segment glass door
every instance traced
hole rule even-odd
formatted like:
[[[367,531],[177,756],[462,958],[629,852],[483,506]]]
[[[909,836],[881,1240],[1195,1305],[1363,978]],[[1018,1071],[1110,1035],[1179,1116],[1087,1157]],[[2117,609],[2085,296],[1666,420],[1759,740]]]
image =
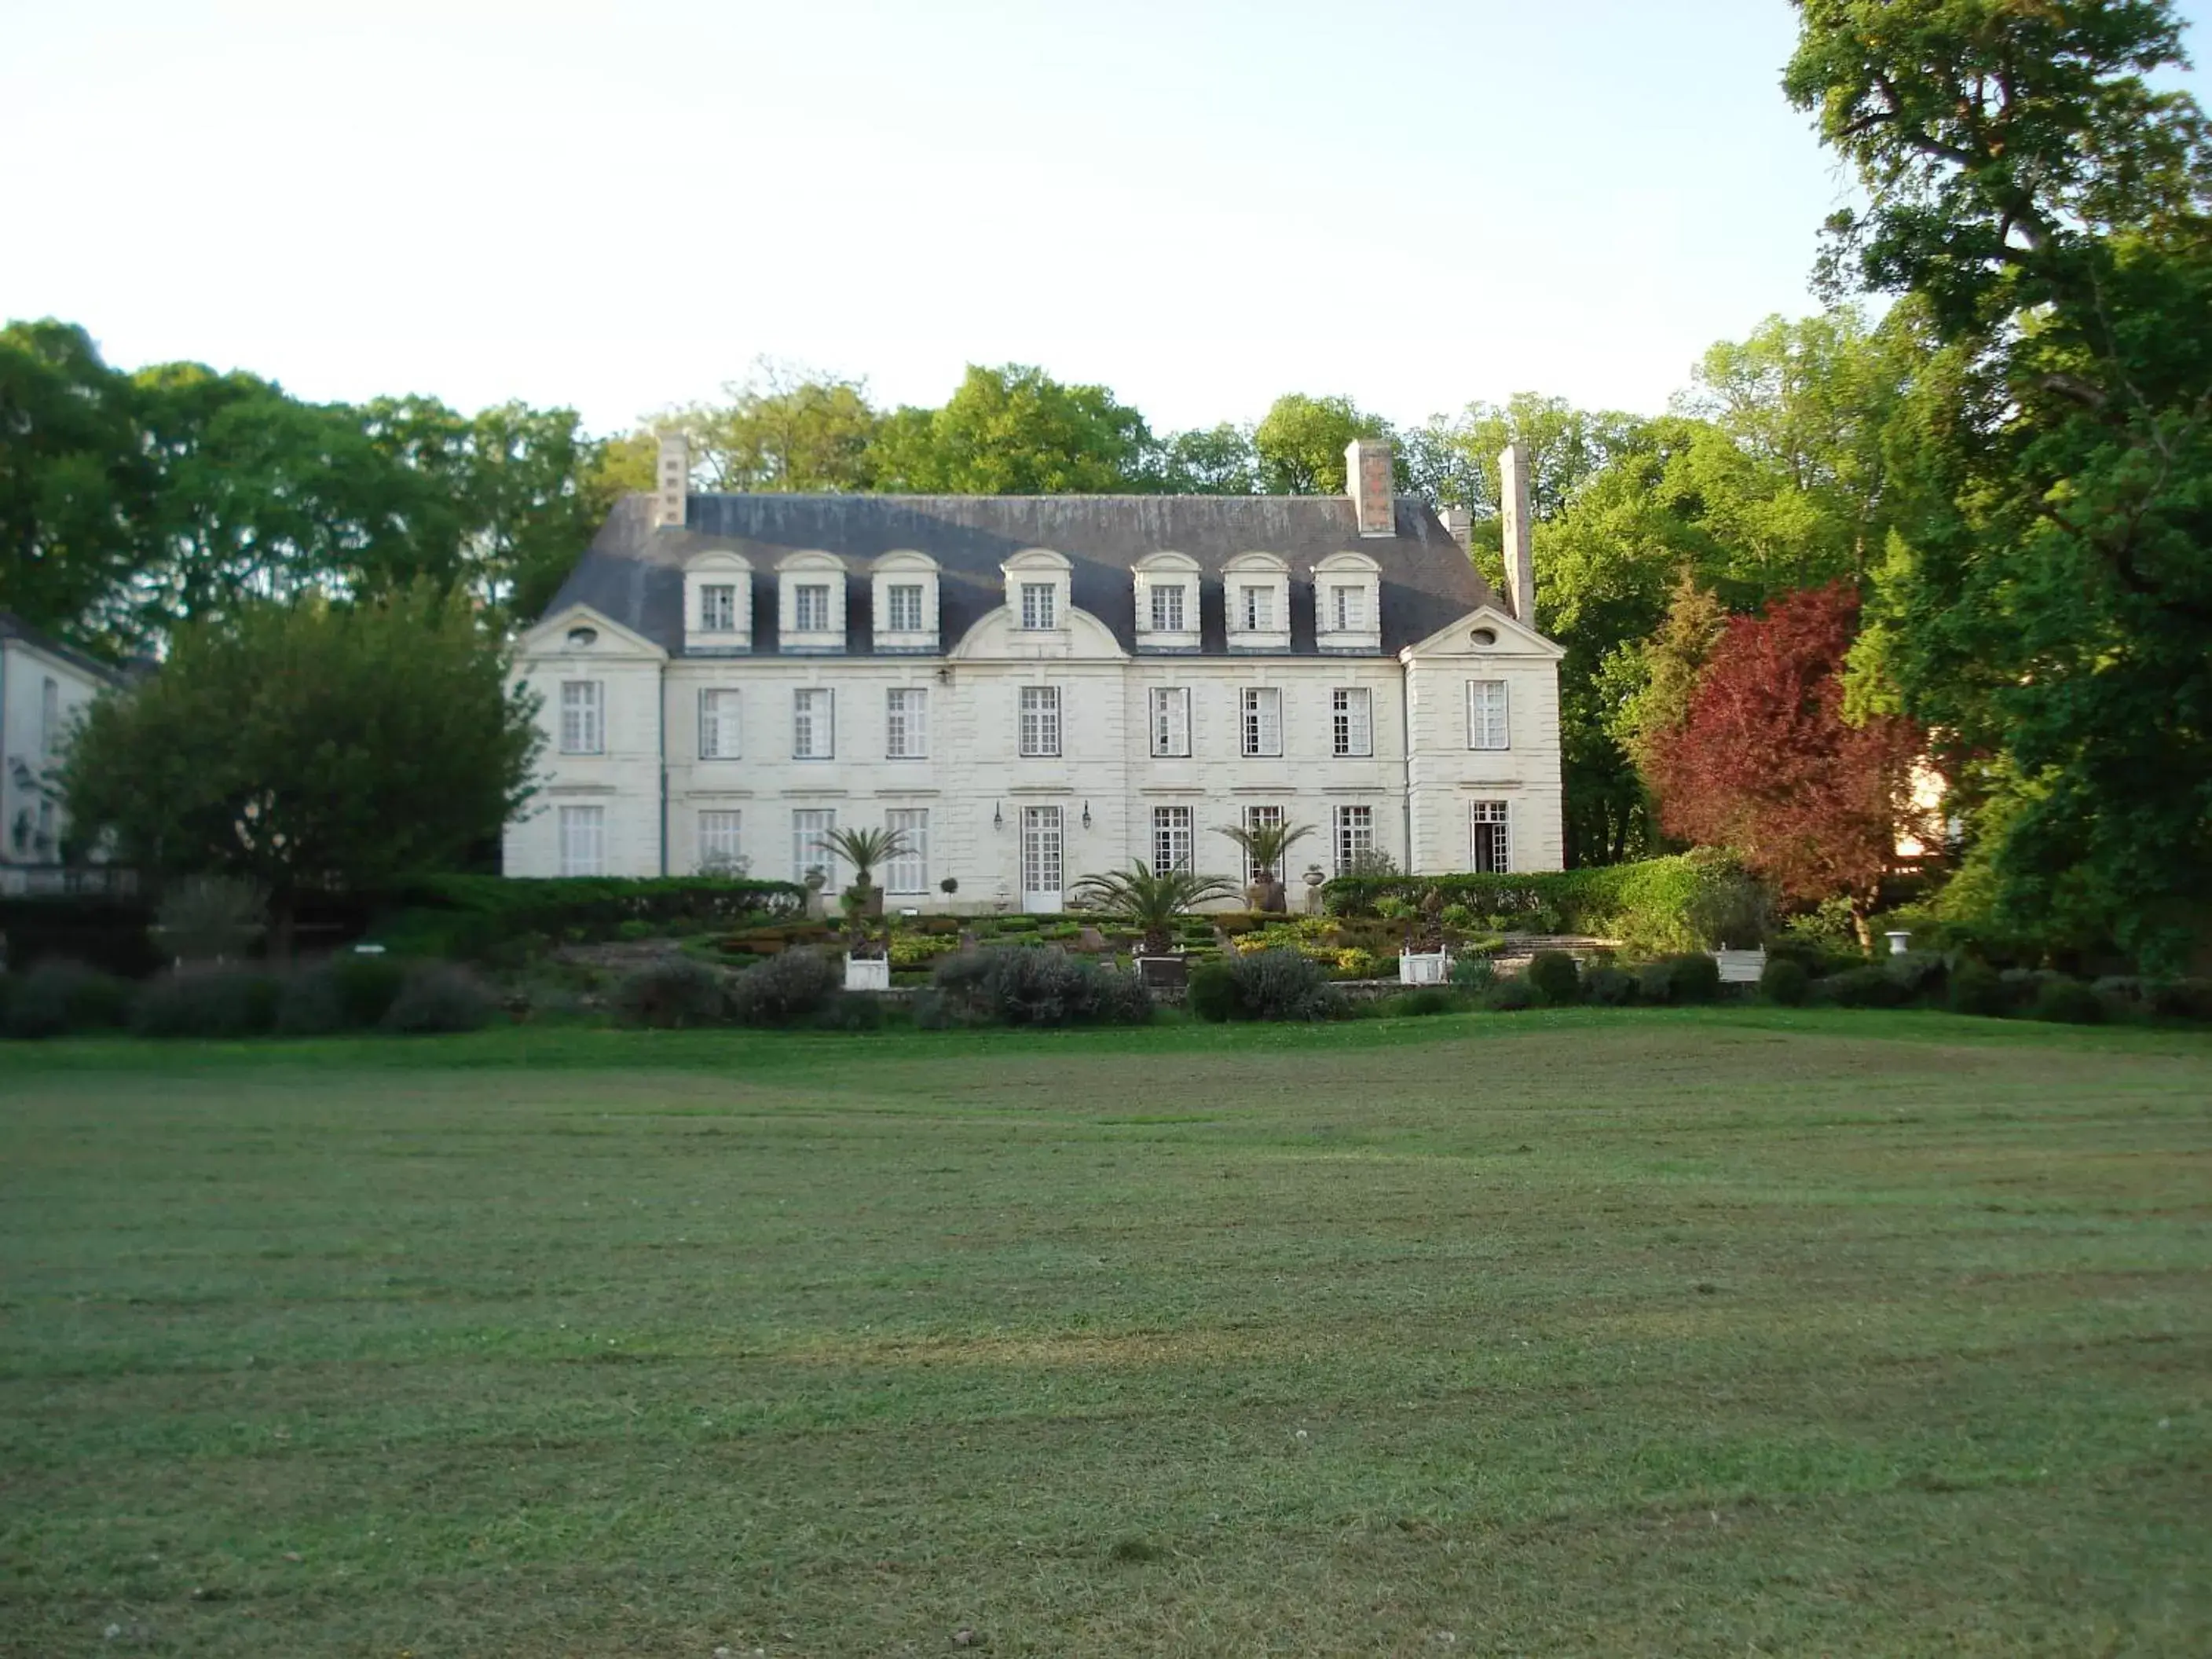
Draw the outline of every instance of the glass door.
[[[1026,913],[1057,913],[1064,908],[1063,870],[1062,809],[1058,806],[1031,806],[1022,808],[1021,840],[1022,909]]]

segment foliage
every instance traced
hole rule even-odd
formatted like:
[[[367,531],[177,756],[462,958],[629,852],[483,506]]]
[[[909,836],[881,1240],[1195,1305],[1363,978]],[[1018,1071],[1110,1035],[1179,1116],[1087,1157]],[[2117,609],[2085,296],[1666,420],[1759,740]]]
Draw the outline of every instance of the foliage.
[[[1565,871],[1432,876],[1340,877],[1327,884],[1322,896],[1330,914],[1345,918],[1370,913],[1385,898],[1401,898],[1419,910],[1432,902],[1463,903],[1503,931],[1571,932],[1616,939],[1632,951],[1653,953],[1690,949],[1703,942],[1692,918],[1707,887],[1730,885],[1741,879],[1741,863],[1724,852],[1703,851],[1631,863]]]
[[[635,923],[655,935],[788,921],[805,914],[806,890],[793,883],[712,876],[658,878],[518,878],[442,875],[416,878],[403,884],[391,895],[396,913],[378,932],[378,938],[424,953],[477,957],[497,953],[505,945],[534,938],[574,942],[614,939]]]
[[[1349,398],[1291,393],[1277,398],[1252,435],[1262,493],[1295,495],[1341,495],[1346,489],[1346,451],[1356,438],[1389,438],[1391,427],[1379,417],[1360,411]]]
[[[635,968],[617,982],[609,1002],[620,1024],[634,1027],[673,1030],[722,1024],[729,1015],[729,997],[723,975],[708,964],[684,957],[671,957]]]
[[[1272,949],[1198,966],[1191,970],[1188,996],[1191,1012],[1208,1021],[1309,1021],[1330,1018],[1340,1010],[1341,1000],[1325,969],[1293,949]]]
[[[251,884],[220,877],[189,877],[172,884],[162,896],[153,931],[162,951],[173,959],[186,962],[222,960],[243,956],[264,930],[265,900]]]
[[[1534,953],[1525,972],[1529,984],[1540,1002],[1547,1006],[1569,1006],[1579,999],[1581,984],[1579,967],[1575,957],[1565,951],[1545,951]]]
[[[1300,842],[1316,832],[1314,824],[1292,824],[1286,820],[1283,823],[1219,826],[1217,832],[1233,841],[1263,878],[1269,874],[1280,876],[1286,868],[1291,849]]]
[[[862,890],[872,888],[875,867],[905,855],[912,848],[903,831],[868,826],[838,828],[824,833],[822,842],[834,857],[843,860],[853,866],[853,888]]]
[[[2105,1005],[2090,987],[2069,977],[2054,977],[2042,982],[2028,1011],[2029,1018],[2042,1021],[2081,1024],[2101,1024],[2105,1016]]]
[[[131,1001],[131,987],[118,977],[76,963],[50,957],[25,974],[15,976],[5,1011],[7,1036],[17,1038],[46,1038],[112,1030],[125,1023]]]
[[[2009,999],[1998,972],[1984,964],[1970,959],[1960,964],[1949,975],[1947,1002],[1954,1012],[1996,1018],[2009,1012]]]
[[[997,495],[1117,492],[1144,486],[1152,441],[1142,416],[1099,385],[1062,385],[1036,368],[1010,364],[997,368],[970,365],[961,385],[939,410],[902,407],[883,420],[867,461],[876,488],[901,492]]]
[[[392,956],[346,952],[290,975],[283,982],[276,1016],[276,1030],[288,1035],[321,1035],[341,1031],[374,1030],[380,1026],[404,986],[410,964]]]
[[[2106,933],[2150,968],[2172,972],[2205,933],[2212,902],[2212,437],[2203,398],[2212,378],[2212,149],[2195,101],[2144,78],[2181,64],[2180,21],[2165,0],[2090,6],[2021,6],[2000,0],[1805,0],[1786,88],[1856,173],[1869,206],[1831,219],[1827,277],[1909,296],[1939,355],[1895,430],[1920,522],[1894,539],[1877,575],[1856,688],[1867,707],[1893,707],[1947,734],[1968,763],[1956,781],[1966,792],[2006,800],[1989,859],[1993,919],[2024,934]]]
[[[1814,994],[1820,1000],[1845,1007],[1865,1008],[1893,1008],[1910,1001],[1911,994],[1903,983],[1882,966],[1870,964],[1841,970],[1817,981]]]
[[[1480,1005],[1486,1011],[1501,1012],[1525,1012],[1539,1005],[1537,992],[1524,974],[1516,975],[1498,977],[1480,994]]]
[[[7,963],[19,974],[52,957],[86,963],[126,978],[141,978],[158,969],[166,961],[152,943],[153,913],[145,900],[135,896],[0,896],[0,939],[4,939]]]
[[[1760,994],[1765,1000],[1781,1006],[1801,1006],[1811,1000],[1813,978],[1802,962],[1788,956],[1771,956],[1763,967],[1759,982]]]
[[[1073,903],[1142,931],[1144,950],[1147,955],[1164,955],[1170,949],[1176,920],[1204,903],[1238,899],[1240,890],[1228,878],[1177,869],[1153,872],[1143,860],[1133,860],[1129,869],[1084,877],[1068,895]]]
[[[160,1038],[238,1038],[264,1034],[276,1028],[283,988],[278,978],[263,970],[233,967],[188,966],[157,977],[137,988],[131,1006],[131,1030],[138,1036]]]
[[[842,969],[816,950],[791,949],[745,969],[728,983],[727,996],[731,1016],[740,1024],[767,1027],[788,1026],[818,1013],[842,988]]]
[[[383,1030],[401,1035],[427,1035],[473,1031],[485,1028],[500,1017],[499,1003],[488,986],[470,969],[458,964],[434,962],[413,964],[407,969],[400,989],[380,1023]]]
[[[1592,968],[1583,977],[1582,988],[1584,1000],[1597,1006],[1619,1007],[1631,1006],[1637,1000],[1640,988],[1637,976],[1619,968],[1608,965]]]
[[[1152,1012],[1150,995],[1134,976],[1060,950],[991,948],[963,952],[940,961],[933,974],[933,988],[949,1023],[1045,1027],[1092,1024],[1143,1024]]]
[[[1451,964],[1450,979],[1454,988],[1463,992],[1480,994],[1487,990],[1498,977],[1495,961],[1487,955],[1470,955],[1457,957]]]
[[[1381,1006],[1385,1017],[1401,1018],[1425,1017],[1458,1012],[1462,1006],[1460,998],[1443,987],[1431,986],[1417,988],[1385,1000]]]
[[[191,623],[179,629],[163,672],[90,706],[62,774],[70,815],[83,833],[111,833],[121,861],[158,874],[222,874],[270,893],[274,954],[288,951],[290,918],[304,890],[378,888],[418,871],[451,866],[498,830],[526,799],[538,746],[534,696],[506,684],[503,652],[465,605],[421,587],[380,604],[248,606],[234,623]]]
[[[1642,1000],[1661,1005],[1694,1005],[1713,1002],[1722,994],[1717,963],[1702,951],[1686,952],[1646,963],[1638,971],[1638,995]]]
[[[1652,740],[1653,781],[1669,833],[1733,848],[1789,898],[1808,903],[1840,895],[1849,899],[1863,943],[1900,829],[1913,825],[1912,767],[1926,748],[1920,732],[1898,716],[1875,716],[1856,725],[1844,720],[1842,671],[1858,606],[1851,591],[1839,585],[1778,600],[1764,619],[1733,618],[1694,693],[1686,725]]]

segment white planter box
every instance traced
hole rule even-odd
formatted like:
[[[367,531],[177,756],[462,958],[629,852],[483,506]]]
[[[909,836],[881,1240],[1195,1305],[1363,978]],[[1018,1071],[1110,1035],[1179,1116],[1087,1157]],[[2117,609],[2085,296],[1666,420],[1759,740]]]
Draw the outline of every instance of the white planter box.
[[[1767,958],[1765,950],[1723,950],[1711,952],[1717,963],[1721,982],[1727,984],[1758,984]]]
[[[1400,962],[1400,983],[1408,985],[1443,985],[1449,982],[1452,957],[1447,951],[1431,953],[1401,952]]]
[[[888,957],[859,957],[848,956],[844,958],[845,970],[844,986],[848,991],[888,991],[890,988],[890,964]]]

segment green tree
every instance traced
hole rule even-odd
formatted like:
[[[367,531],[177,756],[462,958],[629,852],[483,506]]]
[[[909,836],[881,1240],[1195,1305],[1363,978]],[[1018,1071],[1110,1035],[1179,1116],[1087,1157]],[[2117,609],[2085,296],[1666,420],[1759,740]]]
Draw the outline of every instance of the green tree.
[[[708,488],[720,491],[834,493],[867,489],[872,484],[872,450],[885,417],[869,403],[865,384],[762,356],[746,380],[725,386],[726,403],[671,411],[651,423],[683,431],[690,441],[694,467]]]
[[[1261,493],[1259,464],[1252,428],[1224,422],[1209,428],[1196,428],[1172,434],[1161,441],[1155,465],[1155,486],[1163,494],[1239,495]]]
[[[1295,495],[1337,495],[1346,491],[1346,450],[1356,438],[1391,438],[1392,428],[1380,417],[1361,411],[1348,397],[1289,393],[1277,398],[1252,434],[1261,493]],[[1407,479],[1402,456],[1398,460],[1401,483]]]
[[[61,788],[77,834],[108,837],[118,859],[155,876],[227,876],[251,883],[270,896],[273,948],[287,954],[299,896],[314,890],[373,890],[414,873],[450,868],[499,829],[528,799],[538,747],[536,695],[507,683],[504,652],[464,596],[424,584],[372,603],[336,604],[313,595],[289,605],[258,600],[178,628],[161,672],[91,705],[63,765]]]
[[[944,406],[933,411],[905,406],[883,421],[864,459],[874,487],[898,492],[1002,495],[1121,492],[1146,487],[1153,443],[1140,413],[1119,403],[1104,386],[1062,385],[1036,368],[1017,365],[990,368],[970,365],[961,385]]]
[[[2057,915],[2093,921],[2153,969],[2177,967],[2204,934],[2212,901],[2212,146],[2196,103],[2143,77],[2182,63],[2181,23],[2166,0],[2026,5],[2013,0],[1800,0],[1800,38],[1784,84],[1859,176],[1869,206],[1832,217],[1822,268],[1828,281],[1916,296],[1942,353],[1897,422],[1892,453],[1924,514],[1889,539],[1858,652],[1862,708],[1899,707],[1981,761],[1958,775],[1963,793],[2006,792],[2006,810],[1976,815],[2002,839],[1986,860],[1996,920],[2027,931]]]

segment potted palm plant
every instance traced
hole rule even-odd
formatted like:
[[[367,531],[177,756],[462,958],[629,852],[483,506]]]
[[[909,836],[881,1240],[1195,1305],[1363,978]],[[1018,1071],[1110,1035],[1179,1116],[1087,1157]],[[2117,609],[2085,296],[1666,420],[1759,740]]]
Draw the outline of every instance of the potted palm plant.
[[[842,894],[842,916],[847,926],[846,988],[889,990],[889,941],[887,933],[878,942],[870,938],[870,922],[882,920],[884,895],[872,878],[875,867],[910,852],[909,845],[902,831],[866,827],[829,830],[822,838],[825,849],[853,866],[853,884]]]
[[[1286,914],[1285,889],[1279,873],[1285,868],[1290,851],[1298,842],[1315,832],[1312,824],[1292,825],[1286,823],[1220,827],[1218,832],[1233,840],[1245,854],[1254,871],[1253,883],[1244,891],[1249,909]]]
[[[1141,932],[1142,937],[1135,959],[1140,980],[1149,987],[1179,988],[1187,982],[1187,963],[1170,946],[1176,919],[1205,902],[1237,898],[1237,887],[1225,877],[1200,875],[1184,870],[1152,871],[1142,860],[1135,860],[1127,870],[1085,876],[1071,890],[1071,898],[1085,908],[1098,911]]]

